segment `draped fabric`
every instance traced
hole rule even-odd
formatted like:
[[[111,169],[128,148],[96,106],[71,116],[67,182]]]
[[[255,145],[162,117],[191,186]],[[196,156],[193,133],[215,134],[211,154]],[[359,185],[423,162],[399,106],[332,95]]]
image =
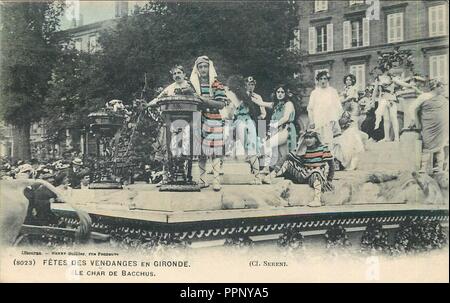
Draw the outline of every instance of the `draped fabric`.
[[[343,111],[339,96],[337,92],[334,88],[330,87],[324,88],[317,87],[312,91],[307,109],[311,113],[312,123],[314,123],[316,128],[319,129],[324,126],[329,125],[331,121],[338,121],[341,116]]]
[[[203,96],[210,97],[216,101],[224,101],[226,97],[224,86],[217,79],[217,74],[213,62],[206,56],[202,56],[196,59],[190,78],[190,81],[196,92],[199,96]],[[202,111],[202,147],[203,155],[210,156],[216,155],[221,156],[224,154],[224,137],[223,133],[224,127],[224,122],[220,113],[219,109],[215,108],[204,107]],[[201,62],[208,63],[209,67],[209,77],[208,82],[202,83],[199,72],[197,67]]]
[[[314,188],[314,182],[319,181],[322,186],[322,192],[333,190],[333,185],[328,180],[329,168],[325,161],[332,159],[327,147],[321,145],[312,150],[308,151],[305,155],[299,156],[293,153],[289,154],[281,169],[282,174],[281,175],[297,184],[309,184],[310,187]]]
[[[289,119],[289,121],[285,124],[279,127],[287,129],[288,133],[288,137],[287,141],[288,151],[292,151],[296,148],[297,140],[297,134],[294,122],[295,120],[295,111],[294,111],[290,114]],[[271,121],[275,122],[278,121],[284,116],[285,106],[287,102],[279,102],[275,107],[273,111],[273,113],[271,117]]]
[[[190,81],[194,88],[197,94],[205,96],[207,92],[212,98],[213,96],[213,91],[203,91],[204,93],[203,94],[201,90],[200,79],[200,74],[197,67],[198,64],[204,61],[208,63],[209,65],[209,82],[207,86],[211,88],[214,82],[217,78],[217,73],[215,69],[213,61],[209,60],[209,58],[205,56],[198,57],[195,63],[190,77]]]
[[[442,96],[436,96],[424,101],[420,106],[419,111],[422,126],[422,130],[423,152],[436,152],[441,150],[448,142],[448,100]]]
[[[236,129],[236,142],[239,142],[237,153],[241,153],[243,152],[247,155],[257,155],[259,152],[261,147],[261,143],[257,135],[256,126],[250,115],[250,111],[248,107],[242,102],[237,106],[237,107],[234,113],[234,125]],[[243,151],[239,151],[242,147]],[[232,95],[236,96],[232,92],[231,96]]]

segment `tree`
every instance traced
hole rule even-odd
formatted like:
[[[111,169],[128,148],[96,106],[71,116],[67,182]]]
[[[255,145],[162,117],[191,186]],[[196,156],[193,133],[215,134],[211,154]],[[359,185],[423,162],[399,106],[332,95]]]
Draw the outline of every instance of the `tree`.
[[[110,97],[127,99],[142,86],[142,75],[147,71],[151,89],[171,82],[168,71],[173,64],[181,64],[190,70],[196,57],[207,54],[215,63],[222,81],[232,74],[252,75],[258,80],[258,92],[269,98],[272,89],[280,82],[286,82],[296,73],[301,73],[300,57],[291,53],[288,49],[293,30],[298,25],[297,8],[293,1],[244,1],[174,2],[152,1],[132,17],[123,18],[115,29],[102,36],[100,40],[103,51],[101,68],[108,76]]]
[[[225,81],[231,74],[252,75],[258,80],[257,91],[268,101],[274,87],[281,82],[289,82],[294,87],[293,91],[299,95],[305,85],[301,76],[302,68],[299,55],[288,50],[289,42],[293,37],[293,29],[298,26],[297,7],[293,1],[252,1],[178,2],[151,1],[144,7],[131,16],[121,18],[113,29],[101,33],[99,41],[102,50],[95,54],[83,54],[68,50],[61,58],[55,70],[47,100],[49,111],[60,113],[58,117],[72,117],[50,121],[55,130],[76,125],[82,127],[90,111],[98,110],[110,99],[121,99],[128,105],[135,97],[139,97],[144,83],[144,74],[147,74],[149,92],[173,82],[168,71],[175,64],[182,64],[189,75],[196,56],[207,55],[214,61],[219,73],[219,79]],[[150,139],[150,134],[156,129],[152,123],[147,123],[146,127],[141,127],[138,132],[142,136],[134,139],[143,147],[145,139]],[[293,74],[301,75],[294,79]]]
[[[80,52],[74,49],[66,49],[58,58],[49,83],[49,89],[45,99],[45,123],[48,135],[47,141],[51,143],[57,143],[62,140],[65,133],[65,129],[81,129],[88,125],[88,114],[104,106],[107,99],[105,99],[106,85],[107,80],[102,77],[98,67],[98,55]]]
[[[13,126],[13,158],[30,159],[30,124],[37,121],[43,116],[42,104],[47,92],[50,76],[60,50],[60,44],[62,37],[55,33],[59,25],[59,16],[62,11],[63,3],[56,2],[41,2],[1,3],[1,41],[0,74],[1,83],[0,90],[0,115],[3,120]]]

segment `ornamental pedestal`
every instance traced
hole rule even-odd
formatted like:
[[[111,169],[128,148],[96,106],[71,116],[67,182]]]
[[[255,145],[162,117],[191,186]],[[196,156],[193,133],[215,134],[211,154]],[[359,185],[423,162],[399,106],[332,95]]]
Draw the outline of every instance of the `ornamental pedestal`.
[[[195,96],[177,95],[176,96],[162,97],[158,103],[164,121],[166,137],[166,147],[167,151],[166,158],[166,164],[167,182],[160,187],[160,191],[200,191],[200,186],[192,180],[192,162],[195,155],[200,155],[201,149],[201,116],[199,108],[202,100]]]

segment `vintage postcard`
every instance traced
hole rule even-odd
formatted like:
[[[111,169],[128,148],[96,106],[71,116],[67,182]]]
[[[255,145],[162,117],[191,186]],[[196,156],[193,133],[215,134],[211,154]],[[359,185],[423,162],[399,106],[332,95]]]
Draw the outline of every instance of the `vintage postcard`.
[[[448,178],[449,138],[448,115],[448,0],[389,1],[385,0],[330,1],[105,1],[51,0],[47,1],[1,1],[0,30],[0,282],[151,282],[449,282],[448,222],[449,218]],[[179,298],[268,297],[267,288],[229,289],[219,293],[187,289]]]

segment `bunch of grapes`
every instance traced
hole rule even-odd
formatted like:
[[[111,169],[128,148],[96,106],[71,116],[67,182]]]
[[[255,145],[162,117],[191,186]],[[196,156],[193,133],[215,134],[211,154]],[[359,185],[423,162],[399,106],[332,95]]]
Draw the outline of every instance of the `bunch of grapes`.
[[[326,240],[326,247],[328,248],[345,247],[351,246],[351,244],[348,238],[348,236],[344,227],[340,225],[338,226],[334,226],[328,229],[324,235]]]
[[[304,236],[301,233],[299,229],[293,228],[289,228],[278,238],[277,243],[279,247],[287,247],[291,249],[294,249],[301,248],[303,245]]]

